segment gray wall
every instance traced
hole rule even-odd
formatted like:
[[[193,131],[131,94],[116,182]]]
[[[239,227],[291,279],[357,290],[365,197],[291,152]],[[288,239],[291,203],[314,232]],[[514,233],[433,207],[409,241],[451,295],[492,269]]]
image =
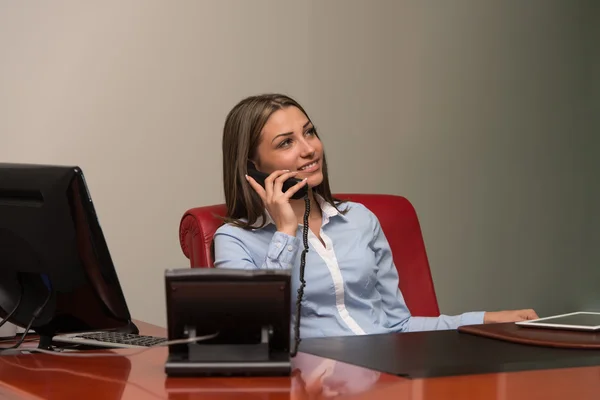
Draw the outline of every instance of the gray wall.
[[[593,207],[600,199],[597,185],[598,125],[592,129],[591,75],[598,76],[591,60],[598,8],[593,1],[456,1],[452,2],[394,1],[208,1],[109,0],[97,4],[58,0],[50,4],[0,1],[0,161],[79,164],[85,171],[133,315],[140,319],[164,325],[163,270],[188,265],[179,248],[177,230],[180,216],[189,207],[222,202],[220,136],[226,112],[244,95],[281,90],[303,102],[324,137],[334,191],[401,193],[412,201],[420,216],[442,311],[452,313],[478,309],[534,307],[543,314],[587,307],[599,295],[591,281],[600,257],[593,247],[599,242],[600,217]]]
[[[323,1],[315,11],[313,82],[320,84],[310,105],[324,131],[336,190],[386,191],[407,196],[415,205],[421,219],[442,311],[453,313],[475,308],[536,307],[541,313],[560,312],[587,306],[590,287],[582,291],[580,285],[593,273],[586,238],[589,173],[585,155],[588,144],[589,118],[583,112],[588,106],[590,32],[590,3],[578,2],[502,2],[453,1],[449,2],[378,2],[379,8],[363,4],[345,11],[343,21],[333,29],[328,23],[339,4]]]
[[[595,295],[588,294],[590,303],[594,304],[595,308],[600,310],[600,268],[600,46],[597,45],[600,41],[600,2],[594,2],[594,12],[590,13],[591,25],[591,38],[589,51],[592,61],[589,74],[590,80],[591,94],[589,123],[589,160],[590,164],[588,168],[590,179],[589,184],[591,204],[589,212],[589,239],[587,243],[590,253],[590,268],[594,273],[587,286],[593,290],[583,290],[588,293],[595,291]]]

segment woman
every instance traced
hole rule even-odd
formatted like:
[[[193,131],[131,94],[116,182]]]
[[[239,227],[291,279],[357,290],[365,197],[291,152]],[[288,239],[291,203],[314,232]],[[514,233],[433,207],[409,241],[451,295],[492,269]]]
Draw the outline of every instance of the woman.
[[[322,143],[308,115],[296,101],[279,93],[246,98],[236,105],[227,116],[223,134],[223,164],[224,186],[227,209],[226,222],[214,235],[215,266],[221,268],[264,269],[291,269],[294,289],[298,288],[302,230],[305,201],[291,199],[292,195],[305,186],[309,187],[310,211],[308,240],[311,248],[306,257],[305,286],[300,316],[301,336],[305,338],[410,331],[453,329],[461,325],[525,320],[538,318],[533,310],[489,312],[470,312],[455,316],[415,317],[410,315],[398,286],[398,276],[389,246],[375,215],[361,204],[333,199],[329,185],[326,161]],[[257,170],[269,174],[264,187],[247,175],[247,161],[253,162]],[[291,176],[301,181],[287,191],[282,193],[283,182]]]

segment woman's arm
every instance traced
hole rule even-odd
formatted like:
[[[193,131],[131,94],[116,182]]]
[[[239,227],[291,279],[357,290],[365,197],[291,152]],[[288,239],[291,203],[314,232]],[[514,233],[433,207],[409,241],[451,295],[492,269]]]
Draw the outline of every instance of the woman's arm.
[[[382,298],[382,304],[390,322],[390,328],[397,328],[397,331],[417,331],[434,330],[455,329],[460,325],[481,324],[484,320],[484,312],[470,312],[455,316],[441,315],[437,317],[416,317],[411,315],[407,307],[402,294],[398,286],[399,280],[398,274],[392,258],[392,253],[388,242],[375,215],[371,213],[371,225],[373,232],[373,238],[369,246],[375,252],[377,275],[377,282],[376,287]]]
[[[220,268],[247,269],[289,269],[296,258],[300,243],[300,238],[280,232],[272,233],[265,229],[250,231],[228,225],[224,225],[217,230],[214,236],[215,252],[215,267]],[[265,255],[260,261],[255,260],[256,255],[264,252],[265,242],[269,245]],[[268,240],[268,236],[272,236],[270,242]]]

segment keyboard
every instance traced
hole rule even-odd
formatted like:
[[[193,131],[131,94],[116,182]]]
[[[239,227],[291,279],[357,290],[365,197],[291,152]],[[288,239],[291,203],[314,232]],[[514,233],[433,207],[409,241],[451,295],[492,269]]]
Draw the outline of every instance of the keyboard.
[[[97,331],[99,332],[84,332],[68,334],[61,334],[53,337],[52,342],[75,344],[112,348],[141,348],[153,346],[167,341],[167,338],[132,334],[117,332]]]

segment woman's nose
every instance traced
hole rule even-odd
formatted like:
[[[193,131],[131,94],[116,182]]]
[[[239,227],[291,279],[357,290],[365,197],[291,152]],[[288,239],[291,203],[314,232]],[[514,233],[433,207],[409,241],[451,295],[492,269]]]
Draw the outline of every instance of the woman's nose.
[[[302,155],[304,157],[312,157],[312,156],[315,152],[316,151],[314,146],[310,143],[308,141],[304,140],[303,142]]]

